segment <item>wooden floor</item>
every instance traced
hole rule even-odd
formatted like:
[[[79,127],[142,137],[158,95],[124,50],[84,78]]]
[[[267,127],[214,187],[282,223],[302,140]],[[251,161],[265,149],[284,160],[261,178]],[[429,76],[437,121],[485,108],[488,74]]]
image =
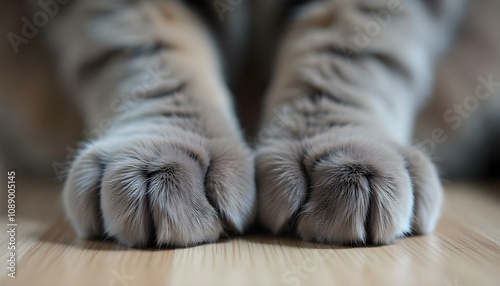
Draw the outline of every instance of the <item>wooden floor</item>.
[[[149,285],[440,285],[448,286],[500,285],[500,185],[479,186],[463,184],[448,185],[447,198],[441,221],[436,232],[431,235],[401,239],[395,245],[357,248],[336,247],[306,243],[289,238],[279,238],[263,235],[246,236],[186,249],[133,250],[121,247],[111,242],[86,241],[76,238],[61,214],[58,185],[35,182],[19,182],[17,188],[18,195],[17,208],[17,260],[16,279],[8,278],[6,267],[7,251],[5,230],[1,232],[2,245],[1,253],[0,285],[114,285],[118,286]],[[2,227],[7,225],[5,207],[2,199]]]

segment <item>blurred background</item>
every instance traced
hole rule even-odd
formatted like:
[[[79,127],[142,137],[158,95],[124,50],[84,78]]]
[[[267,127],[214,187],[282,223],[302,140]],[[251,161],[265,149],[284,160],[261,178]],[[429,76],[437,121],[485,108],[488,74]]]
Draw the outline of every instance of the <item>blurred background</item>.
[[[438,164],[447,179],[468,179],[500,178],[500,0],[473,0],[470,4],[465,21],[459,31],[456,43],[447,57],[442,59],[439,69],[433,99],[422,112],[417,125],[415,143],[426,149]],[[70,159],[79,141],[83,139],[85,130],[78,109],[65,93],[57,74],[53,57],[43,40],[48,27],[40,27],[33,37],[22,41],[13,34],[22,35],[23,18],[31,20],[41,9],[36,1],[0,0],[0,169],[14,170],[25,175],[61,180],[64,168]],[[248,109],[248,103],[256,98],[246,91],[248,95],[239,100],[243,126],[249,138],[253,138],[258,120],[247,116],[258,111]],[[473,98],[482,84],[481,92],[491,92],[489,98],[480,100]],[[251,102],[256,109],[259,105],[255,102]],[[12,44],[13,40],[18,41],[16,47]]]

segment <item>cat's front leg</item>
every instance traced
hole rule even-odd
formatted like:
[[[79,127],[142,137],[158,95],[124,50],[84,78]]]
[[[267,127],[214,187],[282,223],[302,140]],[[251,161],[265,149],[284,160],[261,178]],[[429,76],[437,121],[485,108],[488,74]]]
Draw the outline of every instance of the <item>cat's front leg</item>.
[[[55,41],[63,70],[72,90],[83,107],[89,128],[100,130],[102,134],[86,145],[72,163],[63,191],[63,200],[67,216],[79,236],[87,238],[109,236],[128,246],[140,247],[153,246],[188,246],[206,242],[213,242],[223,235],[234,232],[239,234],[252,222],[255,212],[255,191],[253,154],[244,142],[232,110],[228,91],[221,74],[218,57],[209,34],[196,15],[178,1],[138,1],[134,2],[114,1],[78,1],[61,21],[58,34],[62,42]]]
[[[305,240],[345,244],[369,243],[384,244],[408,233],[422,234],[432,231],[438,221],[443,195],[437,171],[426,155],[409,145],[414,117],[430,91],[435,60],[443,46],[445,28],[436,17],[434,5],[430,5],[425,1],[395,1],[400,4],[396,8],[393,1],[313,1],[299,8],[290,20],[291,24],[280,50],[273,79],[267,97],[265,125],[262,130],[256,157],[260,222],[274,232],[289,231],[295,232]],[[378,23],[376,18],[383,16],[386,22]]]

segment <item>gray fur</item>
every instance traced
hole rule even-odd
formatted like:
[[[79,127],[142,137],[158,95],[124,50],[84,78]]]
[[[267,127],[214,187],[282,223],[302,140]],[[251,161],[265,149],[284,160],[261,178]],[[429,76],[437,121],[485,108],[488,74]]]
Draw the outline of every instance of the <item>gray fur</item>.
[[[254,219],[256,210],[253,154],[244,142],[232,109],[228,91],[223,81],[218,57],[210,37],[194,14],[177,1],[112,2],[78,1],[61,20],[54,43],[59,53],[61,66],[76,97],[82,104],[87,120],[87,126],[100,128],[102,122],[111,120],[112,124],[82,150],[73,163],[63,191],[64,205],[69,219],[79,236],[87,238],[109,236],[128,246],[140,247],[153,246],[188,246],[206,242],[213,242],[229,232],[242,233]],[[56,39],[65,39],[70,45],[59,43]],[[156,75],[147,74],[148,68],[153,68]],[[137,87],[142,88],[139,95],[133,93]],[[148,86],[140,86],[144,80]]]
[[[436,170],[426,156],[409,146],[414,119],[421,104],[425,102],[432,85],[434,65],[448,43],[456,13],[447,13],[452,2],[402,1],[403,10],[391,16],[391,22],[364,47],[356,47],[352,27],[365,27],[374,12],[384,11],[390,1],[311,1],[293,13],[281,43],[266,101],[263,129],[256,156],[256,172],[259,190],[257,207],[256,202],[253,154],[244,142],[233,112],[228,90],[223,80],[219,55],[211,37],[195,15],[180,1],[114,1],[77,1],[62,19],[53,41],[69,86],[83,106],[88,126],[97,127],[107,117],[113,124],[84,148],[73,163],[63,193],[66,211],[73,226],[81,237],[112,236],[126,246],[186,246],[215,241],[228,231],[243,232],[258,212],[260,222],[275,233],[293,228],[302,239],[330,243],[389,243],[408,233],[427,233],[435,228],[442,201],[442,190]],[[278,29],[274,21],[289,1],[255,1],[254,12],[262,5],[279,11],[266,11],[273,36]],[[136,97],[133,92],[137,78],[147,78],[146,69],[153,64],[163,76]]]
[[[409,145],[415,116],[428,95],[432,85],[434,65],[449,41],[458,13],[450,12],[454,3],[443,1],[434,4],[422,1],[400,1],[404,9],[392,15],[390,23],[369,40],[369,44],[363,47],[356,46],[353,33],[347,32],[354,27],[364,28],[371,19],[371,13],[387,10],[391,1],[314,1],[305,5],[296,12],[281,44],[273,78],[268,91],[265,112],[265,121],[256,157],[259,196],[259,221],[274,232],[295,231],[302,239],[327,243],[353,244],[364,243],[385,244],[409,233],[422,234],[433,230],[438,220],[443,196],[438,174],[427,156]]]

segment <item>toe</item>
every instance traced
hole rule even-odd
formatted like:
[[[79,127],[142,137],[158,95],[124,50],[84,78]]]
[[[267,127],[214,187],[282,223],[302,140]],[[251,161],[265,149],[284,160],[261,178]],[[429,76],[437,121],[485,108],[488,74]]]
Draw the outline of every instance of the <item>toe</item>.
[[[102,235],[102,223],[100,217],[100,208],[99,204],[102,173],[102,159],[100,149],[97,145],[89,145],[85,150],[81,152],[75,160],[70,170],[63,189],[63,200],[64,206],[67,216],[78,235],[83,238],[92,238]]]
[[[257,153],[256,161],[257,171],[257,177],[259,189],[258,199],[259,209],[259,218],[261,223],[275,233],[283,230],[291,226],[293,218],[300,209],[305,200],[308,186],[307,178],[303,166],[302,158],[304,153],[299,145],[285,140],[274,145],[260,147]]]
[[[149,208],[151,209],[153,222],[155,228],[157,245],[186,246],[194,245],[203,242],[215,242],[223,231],[218,213],[209,202],[205,193],[204,183],[205,171],[201,167],[199,163],[182,151],[170,149],[164,153],[149,167],[148,176],[149,185],[148,190]]]
[[[403,155],[407,163],[407,168],[412,180],[413,189],[415,200],[412,228],[413,234],[425,234],[433,231],[437,223],[440,216],[441,207],[443,202],[443,190],[437,170],[426,154],[415,148],[411,148],[407,147],[402,150]]]
[[[410,180],[405,168],[404,162],[400,155],[382,144],[375,144],[364,141],[361,137],[353,140],[329,140],[330,152],[326,153],[310,152],[306,158],[306,165],[311,175],[311,187],[308,200],[299,216],[297,230],[303,239],[334,243],[369,243],[382,244],[389,243],[397,237],[409,230],[413,199],[411,189]]]
[[[116,239],[121,243],[130,247],[143,247],[149,245],[154,234],[152,226],[149,220],[149,212],[147,196],[147,179],[144,173],[139,166],[144,167],[143,162],[129,158],[124,158],[120,160],[115,160],[107,166],[103,176],[101,195],[101,207],[103,218],[104,227],[106,234]]]
[[[180,143],[175,141],[167,142],[162,138],[151,137],[146,140],[136,142],[124,150],[115,153],[103,176],[101,205],[104,221],[104,228],[109,235],[115,237],[119,242],[128,246],[142,247],[152,245],[187,246],[205,242],[215,241],[223,231],[217,212],[210,204],[206,196],[204,186],[204,177],[208,167],[208,156],[206,151],[199,142]]]
[[[206,194],[210,202],[219,213],[227,228],[238,233],[242,233],[247,226],[253,221],[256,213],[256,194],[254,168],[254,161],[252,152],[242,144],[228,139],[219,139],[209,142],[209,151],[211,155],[211,162],[206,174],[205,181]]]

